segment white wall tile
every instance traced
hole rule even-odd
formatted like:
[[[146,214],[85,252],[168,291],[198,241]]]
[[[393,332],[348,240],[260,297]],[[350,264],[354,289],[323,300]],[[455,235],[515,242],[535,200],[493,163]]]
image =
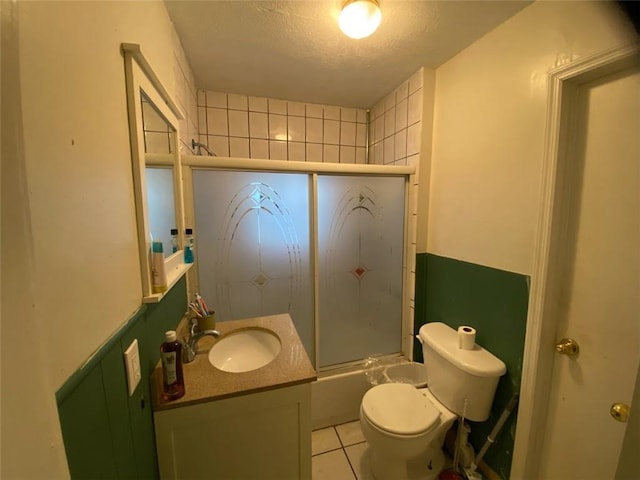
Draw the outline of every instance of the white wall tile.
[[[394,107],[395,107],[396,103],[396,96],[395,91],[389,94],[384,100],[384,106],[385,112],[389,110]]]
[[[287,104],[287,112],[289,116],[299,116],[304,117],[305,115],[305,104],[300,102],[296,102],[288,101]]]
[[[391,135],[395,134],[395,106],[390,109],[385,113],[384,120],[384,137],[386,138]]]
[[[370,116],[369,114],[370,123],[372,123],[380,116],[379,112],[379,108],[377,104],[370,108]]]
[[[356,122],[357,120],[357,114],[356,109],[350,108],[341,108],[340,120],[344,122]]]
[[[362,147],[366,146],[366,136],[367,126],[364,124],[358,123],[356,126],[356,146],[360,146]]]
[[[269,147],[268,140],[256,139],[251,138],[250,141],[250,152],[251,158],[265,159],[269,159]]]
[[[355,158],[356,164],[366,164],[367,162],[366,153],[366,149],[367,148],[358,146],[357,148],[356,146],[356,154]]]
[[[203,90],[198,90],[197,93],[197,105],[200,106],[206,106],[206,92]]]
[[[415,166],[418,167],[420,162],[420,154],[415,154],[407,157],[407,165]]]
[[[422,108],[422,98],[421,91],[417,91],[419,92],[414,93],[409,96],[408,105],[408,111],[407,115],[408,125],[411,125],[421,120]]]
[[[318,104],[306,104],[306,117],[317,118],[322,118],[323,116],[323,106]]]
[[[323,143],[327,144],[338,145],[340,140],[340,122],[336,120],[326,120],[325,118],[323,125],[324,130],[323,135]]]
[[[381,141],[384,139],[385,127],[384,123],[385,119],[385,117],[384,116],[380,116],[375,120],[374,125],[374,135],[373,139],[376,143]]]
[[[248,99],[249,106],[249,110],[253,112],[261,112],[268,113],[268,99],[263,97],[258,97],[250,96]]]
[[[396,113],[395,126],[396,132],[407,127],[407,112],[408,102],[406,98],[398,103],[396,107]]]
[[[287,115],[271,114],[270,112],[269,117],[269,138],[274,140],[287,141]]]
[[[398,103],[403,99],[408,98],[409,83],[408,81],[404,81],[396,90],[396,103]]]
[[[339,145],[329,145],[325,143],[323,146],[323,162],[335,163],[339,163]]]
[[[394,136],[385,138],[383,143],[384,145],[383,150],[384,148],[383,159],[383,164],[388,164],[394,161],[395,153]]]
[[[229,140],[228,136],[224,136],[208,135],[208,147],[215,155],[219,156],[228,157],[229,155]]]
[[[228,108],[230,109],[248,111],[248,98],[246,95],[232,94],[228,94]]]
[[[287,127],[288,131],[288,137],[289,141],[300,142],[305,142],[305,131],[306,133],[305,123],[306,121],[304,117],[290,116],[288,118],[288,123]]]
[[[279,114],[286,115],[287,113],[287,102],[283,100],[269,98],[268,103],[269,113]]]
[[[207,132],[207,126],[206,115],[207,111],[206,107],[198,107],[198,133],[202,134],[206,134]]]
[[[230,110],[228,111],[229,121],[229,135],[232,136],[249,138],[248,121],[248,111]]]
[[[400,131],[395,134],[394,147],[395,152],[394,157],[395,161],[406,157],[407,151],[406,145],[407,141],[407,130],[405,129]]]
[[[407,130],[407,155],[412,155],[420,152],[421,140],[421,121],[410,126]]]
[[[355,146],[356,144],[356,123],[350,122],[346,122],[342,121],[340,124],[340,145]]]
[[[373,149],[375,164],[380,165],[384,164],[384,142],[382,141],[375,144],[374,143]]]
[[[356,113],[357,113],[356,121],[359,123],[367,123],[367,111],[363,109],[358,109]]]
[[[422,88],[423,82],[423,73],[422,68],[421,68],[410,77],[409,82],[409,94],[413,93]]]
[[[207,108],[207,133],[210,135],[228,135],[228,131],[227,110],[220,108]]]
[[[323,135],[323,127],[321,119],[313,118],[306,118],[306,141],[314,143],[322,143]]]
[[[287,160],[288,155],[287,150],[287,142],[278,140],[269,140],[269,158],[276,160]]]
[[[230,152],[230,156],[233,157],[249,158],[249,138],[229,138]]]
[[[306,157],[306,144],[302,142],[289,142],[288,147],[288,159],[294,161],[305,161]]]
[[[333,120],[340,120],[340,107],[336,106],[331,106],[325,105],[324,108],[324,119]]]
[[[206,91],[206,103],[207,107],[227,108],[227,96],[225,93],[209,91]]]
[[[320,143],[306,143],[306,161],[317,162],[322,162],[323,150],[323,145]]]
[[[269,138],[268,123],[268,115],[265,113],[249,112],[249,133],[251,138],[258,138],[265,139]]]
[[[340,155],[339,159],[340,163],[346,163],[351,164],[356,163],[356,150],[354,146],[345,146],[341,145],[339,155]]]

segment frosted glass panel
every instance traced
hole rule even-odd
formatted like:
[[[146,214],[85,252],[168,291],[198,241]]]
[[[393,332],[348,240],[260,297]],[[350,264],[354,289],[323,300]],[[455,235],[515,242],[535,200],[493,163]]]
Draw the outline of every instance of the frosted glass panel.
[[[147,188],[147,198],[149,218],[149,225],[151,236],[153,241],[162,241],[163,245],[163,250],[165,257],[172,254],[171,235],[170,230],[176,227],[176,218],[174,202],[173,168],[151,167],[146,167],[145,173]]]
[[[318,178],[318,242],[319,246],[320,308],[319,330],[320,334],[320,367],[358,360],[373,355],[401,352],[402,284],[402,273],[404,230],[405,179],[398,177],[337,176],[325,175]]]
[[[203,170],[194,170],[193,177],[196,230],[196,247],[201,293],[216,312],[216,318],[220,321],[289,312],[310,358],[314,359],[313,294],[309,244],[309,180],[307,174],[238,172]]]

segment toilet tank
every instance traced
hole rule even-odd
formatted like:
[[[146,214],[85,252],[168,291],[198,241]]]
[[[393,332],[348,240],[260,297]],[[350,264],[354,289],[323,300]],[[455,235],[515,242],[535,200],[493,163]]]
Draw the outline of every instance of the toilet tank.
[[[465,350],[458,348],[458,332],[442,322],[424,324],[419,331],[419,337],[422,347],[428,387],[434,396],[447,408],[457,414],[473,421],[483,421],[488,418],[499,378],[506,372],[506,365],[491,353],[476,344],[472,350]]]

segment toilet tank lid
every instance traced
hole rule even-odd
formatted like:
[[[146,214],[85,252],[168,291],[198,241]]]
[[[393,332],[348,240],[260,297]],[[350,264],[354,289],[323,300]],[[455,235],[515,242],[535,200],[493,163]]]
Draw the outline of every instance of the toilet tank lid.
[[[506,365],[498,358],[491,353],[480,346],[476,343],[473,350],[463,350],[458,347],[458,332],[442,322],[431,322],[423,325],[419,331],[419,336],[422,342],[426,344],[445,359],[460,369],[475,376],[486,377],[500,376],[506,374]]]

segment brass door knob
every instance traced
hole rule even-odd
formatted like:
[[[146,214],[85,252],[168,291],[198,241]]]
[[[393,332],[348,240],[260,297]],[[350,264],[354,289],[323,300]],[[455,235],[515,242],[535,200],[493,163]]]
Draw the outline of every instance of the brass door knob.
[[[567,355],[572,356],[579,354],[579,347],[578,343],[574,340],[570,338],[563,338],[560,342],[556,344],[555,348],[558,353]]]
[[[611,416],[616,420],[623,423],[627,422],[629,416],[630,408],[629,406],[623,403],[614,403],[611,407],[610,412]]]

